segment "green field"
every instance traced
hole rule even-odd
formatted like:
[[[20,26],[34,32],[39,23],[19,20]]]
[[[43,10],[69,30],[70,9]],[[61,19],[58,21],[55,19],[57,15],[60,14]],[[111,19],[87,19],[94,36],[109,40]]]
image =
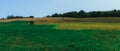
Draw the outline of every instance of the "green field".
[[[14,21],[12,22],[0,23],[0,51],[120,51],[120,31],[119,27],[120,23],[92,23],[88,22],[74,23],[69,23],[51,24],[45,24],[35,25],[31,25],[26,21]]]

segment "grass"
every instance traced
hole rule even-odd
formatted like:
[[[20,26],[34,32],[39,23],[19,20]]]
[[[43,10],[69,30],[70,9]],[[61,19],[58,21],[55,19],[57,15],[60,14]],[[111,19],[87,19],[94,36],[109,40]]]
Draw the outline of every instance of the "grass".
[[[79,23],[74,22],[72,23],[60,23],[62,24],[58,23],[60,27],[60,29],[67,29],[72,30],[70,29],[74,30],[87,29],[96,29],[107,30],[111,29],[112,30],[119,30],[120,28],[120,23],[108,23],[94,22],[77,22]]]
[[[95,24],[99,26],[104,26],[102,27],[106,26],[107,27],[108,25],[115,26],[120,25],[119,23],[94,23],[88,22],[84,23],[86,22],[81,23],[77,24],[79,23],[71,23],[65,24],[67,23],[55,24],[47,24],[35,25],[31,25],[26,21],[13,21],[15,22],[0,23],[0,51],[120,51],[120,30],[116,29],[107,30],[105,29],[100,29],[102,30],[95,28],[97,29],[86,29],[85,26],[83,27],[83,25],[90,25],[89,26],[86,27],[88,27],[91,25],[94,26]],[[85,29],[79,29],[79,30],[73,27],[72,29],[71,26],[79,26],[76,28],[81,28],[79,27],[85,28]],[[67,27],[65,29],[61,29],[60,26],[62,25],[63,27]]]

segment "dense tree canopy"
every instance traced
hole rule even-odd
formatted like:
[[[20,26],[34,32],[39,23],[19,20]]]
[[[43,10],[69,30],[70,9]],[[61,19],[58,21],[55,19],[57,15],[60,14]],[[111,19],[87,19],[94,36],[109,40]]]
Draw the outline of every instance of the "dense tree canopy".
[[[19,18],[34,18],[34,16],[27,16],[29,17],[19,16],[10,15],[6,17],[8,18],[6,19],[10,19]]]
[[[51,15],[52,16],[48,15],[47,17],[69,17],[78,18],[82,18],[95,17],[120,17],[120,10],[119,10],[113,9],[115,10],[107,11],[97,11],[85,12],[84,10],[78,11],[80,12],[74,11],[68,12],[61,14],[56,13]]]

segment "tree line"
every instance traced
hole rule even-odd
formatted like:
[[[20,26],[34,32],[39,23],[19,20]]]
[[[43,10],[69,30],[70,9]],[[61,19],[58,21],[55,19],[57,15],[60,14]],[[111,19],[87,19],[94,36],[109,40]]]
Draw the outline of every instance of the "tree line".
[[[120,17],[120,10],[113,9],[115,10],[105,11],[96,11],[86,12],[83,10],[78,11],[80,12],[74,11],[68,12],[61,14],[56,13],[51,15],[45,16],[48,17],[66,17],[79,18],[84,18],[97,17]]]
[[[20,18],[34,18],[34,16],[30,16],[24,17],[26,16],[19,16],[9,15],[8,14],[7,19],[11,19]]]

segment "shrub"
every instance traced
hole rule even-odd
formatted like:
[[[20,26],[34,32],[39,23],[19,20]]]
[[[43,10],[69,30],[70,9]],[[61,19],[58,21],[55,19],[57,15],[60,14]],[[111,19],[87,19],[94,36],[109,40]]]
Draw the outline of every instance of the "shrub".
[[[30,24],[33,25],[34,23],[34,21],[30,21]]]

